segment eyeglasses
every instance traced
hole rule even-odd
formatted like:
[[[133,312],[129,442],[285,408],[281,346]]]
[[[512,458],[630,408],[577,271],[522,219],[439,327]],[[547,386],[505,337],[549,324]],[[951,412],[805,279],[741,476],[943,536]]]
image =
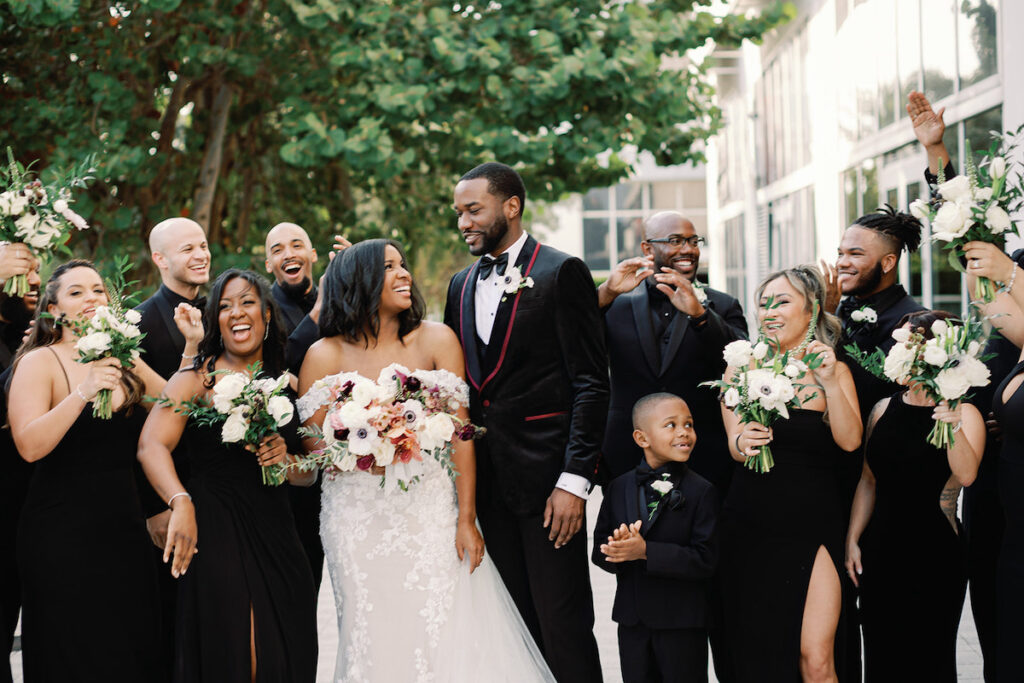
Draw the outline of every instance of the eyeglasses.
[[[644,240],[651,244],[661,243],[668,244],[673,247],[680,247],[685,243],[694,248],[698,248],[705,245],[706,241],[704,237],[695,235],[688,238],[677,235],[670,235],[672,236],[661,238],[655,238]]]

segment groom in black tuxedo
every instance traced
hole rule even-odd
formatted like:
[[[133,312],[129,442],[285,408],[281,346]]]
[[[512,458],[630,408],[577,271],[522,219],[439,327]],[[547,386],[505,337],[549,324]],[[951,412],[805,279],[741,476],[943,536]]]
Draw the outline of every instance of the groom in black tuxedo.
[[[521,223],[526,191],[520,176],[507,165],[486,162],[464,175],[455,188],[454,203],[459,228],[472,254],[483,258],[451,278],[444,320],[457,334],[464,349],[473,422],[488,429],[485,438],[477,443],[477,510],[488,549],[510,593],[559,682],[595,683],[602,680],[597,645],[593,635],[594,613],[587,558],[587,540],[583,533],[585,503],[595,472],[608,404],[608,367],[601,319],[591,274],[582,261],[539,243],[524,232]]]
[[[183,303],[202,310],[205,303],[198,290],[209,281],[211,259],[205,232],[199,224],[187,218],[176,217],[162,221],[152,229],[149,239],[151,257],[159,271],[162,283],[156,293],[137,307],[141,315],[140,329],[145,335],[141,345],[145,362],[164,378],[169,379],[182,364],[185,339],[174,320],[174,309]],[[157,573],[160,590],[163,651],[163,666],[168,673],[172,670],[177,586],[169,571],[162,569]],[[150,534],[157,546],[156,556],[162,558],[163,539],[166,534],[170,511],[145,478],[138,476],[139,493]],[[188,481],[188,464],[183,449],[177,449],[172,455],[180,481]]]

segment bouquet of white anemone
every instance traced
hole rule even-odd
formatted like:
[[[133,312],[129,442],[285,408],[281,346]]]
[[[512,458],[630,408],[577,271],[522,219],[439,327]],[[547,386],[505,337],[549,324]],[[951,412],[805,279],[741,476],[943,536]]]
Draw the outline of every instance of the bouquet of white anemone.
[[[798,347],[791,351],[781,352],[776,342],[763,334],[753,344],[745,340],[734,341],[724,348],[723,355],[727,365],[735,371],[719,380],[704,382],[700,386],[713,386],[720,390],[724,404],[734,412],[743,423],[755,422],[768,427],[779,418],[789,419],[789,407],[797,408],[817,394],[812,394],[801,399],[797,395],[797,389],[811,385],[797,382],[810,371],[821,365],[820,354],[807,354],[799,358],[813,338],[819,310],[815,301],[812,317],[806,337]],[[757,454],[746,458],[745,467],[760,473],[768,473],[775,464],[770,447],[766,445],[760,448]]]
[[[932,339],[925,339],[923,327],[913,330],[906,327],[897,328],[891,335],[896,342],[886,355],[879,348],[869,355],[854,345],[845,347],[851,356],[867,370],[879,378],[922,389],[936,404],[945,400],[952,409],[966,399],[970,387],[984,387],[990,382],[990,371],[984,363],[991,355],[981,355],[986,337],[982,321],[972,318],[965,325],[955,321],[936,320],[931,326]],[[928,436],[928,442],[939,449],[953,446],[955,438],[954,425],[937,420]]]
[[[80,168],[49,185],[45,185],[37,178],[33,179],[31,172],[14,160],[12,150],[7,148],[8,162],[5,168],[0,167],[0,241],[7,243],[24,243],[43,257],[65,243],[71,229],[83,230],[89,227],[84,219],[70,208],[72,187],[84,187],[94,169],[90,167],[91,158]],[[25,296],[29,289],[26,275],[17,275],[7,280],[4,286],[4,292],[17,297]]]
[[[456,475],[451,459],[451,443],[454,438],[468,440],[482,436],[483,430],[459,418],[456,412],[469,401],[468,387],[462,380],[447,370],[411,371],[397,363],[383,368],[376,382],[353,372],[340,373],[317,380],[298,402],[300,418],[304,421],[323,406],[328,406],[323,425],[302,430],[308,436],[322,440],[324,446],[296,465],[305,470],[320,468],[330,474],[358,470],[369,471],[375,466],[385,468],[380,486],[390,493],[397,488],[404,491],[422,475],[424,455],[435,458],[453,479]]]
[[[979,166],[975,166],[968,140],[966,158],[967,174],[947,180],[940,173],[938,185],[933,186],[932,201],[916,200],[909,206],[911,214],[920,219],[927,219],[931,224],[933,241],[945,243],[950,265],[961,272],[966,272],[961,260],[964,244],[973,241],[984,241],[1004,248],[1007,235],[1020,233],[1010,216],[1024,204],[1024,191],[1017,163],[1010,160],[1016,145],[1015,140],[1024,129],[1024,125],[1012,134],[998,136]],[[978,277],[973,298],[986,304],[995,300],[996,285],[990,279]]]
[[[289,383],[289,374],[285,373],[276,378],[266,378],[261,375],[262,364],[256,361],[245,372],[217,371],[210,374],[218,379],[212,390],[212,400],[196,399],[175,406],[171,399],[163,398],[161,402],[174,408],[176,412],[187,416],[204,426],[222,424],[221,437],[224,443],[244,443],[251,446],[259,446],[264,438],[290,422],[294,415],[294,407],[290,398],[283,394]],[[273,486],[281,485],[286,479],[288,465],[277,464],[261,467],[263,484]]]

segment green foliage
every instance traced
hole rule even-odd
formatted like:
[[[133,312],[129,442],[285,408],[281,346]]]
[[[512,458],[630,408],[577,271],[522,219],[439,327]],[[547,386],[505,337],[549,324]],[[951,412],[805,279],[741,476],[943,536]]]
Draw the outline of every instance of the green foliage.
[[[261,266],[263,237],[270,226],[285,219],[303,225],[323,251],[335,230],[357,239],[384,234],[404,241],[424,276],[442,281],[468,258],[455,233],[450,207],[451,188],[460,175],[478,163],[495,158],[518,167],[533,199],[557,199],[565,193],[616,183],[630,170],[617,151],[629,146],[652,153],[660,165],[701,159],[696,143],[721,126],[703,68],[685,61],[667,68],[665,60],[714,41],[724,47],[755,39],[795,14],[791,4],[774,4],[757,16],[713,16],[704,0],[660,0],[620,3],[523,0],[479,7],[431,0],[413,3],[384,0],[144,0],[133,4],[78,0],[25,0],[0,6],[0,67],[5,89],[0,121],[20,159],[65,166],[91,152],[100,155],[99,181],[80,202],[85,217],[98,228],[76,247],[81,254],[102,259],[117,251],[130,251],[141,268],[148,268],[147,231],[162,218],[199,213],[199,190],[213,190],[207,227],[219,269],[227,260]],[[217,107],[218,95],[230,94],[228,107]]]

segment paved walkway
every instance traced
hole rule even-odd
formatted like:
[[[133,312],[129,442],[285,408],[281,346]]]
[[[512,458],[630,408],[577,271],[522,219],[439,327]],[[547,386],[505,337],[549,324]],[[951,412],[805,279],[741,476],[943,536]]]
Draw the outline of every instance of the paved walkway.
[[[594,592],[596,618],[595,633],[600,651],[605,683],[621,683],[615,626],[610,617],[615,587],[615,577],[591,565],[591,575]],[[326,571],[319,599],[318,619],[320,652],[317,683],[331,683],[338,642],[333,593]],[[958,639],[958,681],[968,683],[982,683],[982,658],[968,601],[965,606]],[[589,501],[587,508],[589,526],[588,533],[591,539],[601,500],[599,488]],[[22,683],[20,653],[14,653],[11,658],[15,673],[15,683]],[[709,670],[711,683],[717,683],[713,670]]]

